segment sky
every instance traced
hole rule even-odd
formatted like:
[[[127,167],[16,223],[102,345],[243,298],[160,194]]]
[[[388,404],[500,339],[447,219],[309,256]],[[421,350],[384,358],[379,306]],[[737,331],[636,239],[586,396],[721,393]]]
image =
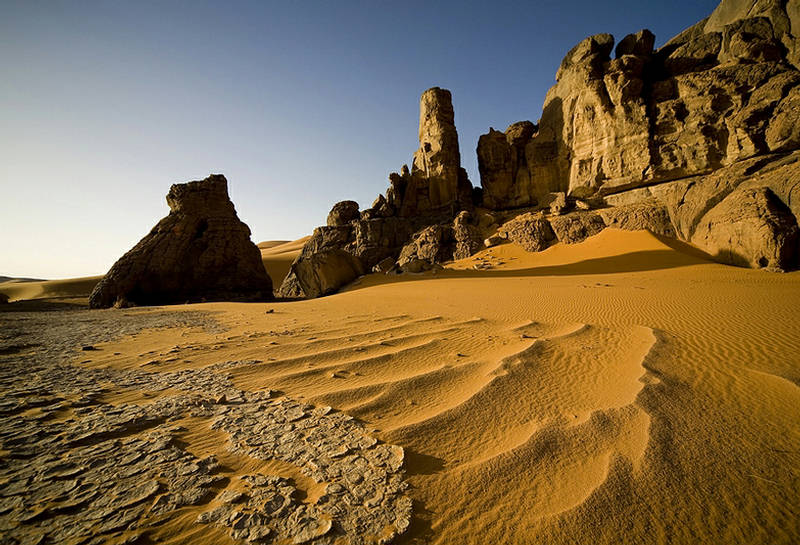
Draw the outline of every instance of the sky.
[[[224,173],[240,219],[250,226],[253,241],[298,239],[323,223],[333,203],[350,198],[365,208],[388,187],[388,174],[409,163],[418,144],[419,94],[433,86],[451,89],[463,163],[474,185],[480,185],[475,150],[478,137],[492,127],[501,131],[516,120],[539,120],[544,97],[566,52],[586,36],[608,31],[618,40],[645,27],[655,33],[657,46],[711,13],[717,0],[677,0],[669,2],[544,0],[535,2],[346,1],[221,2],[185,1],[0,1],[0,275],[45,278],[67,278],[102,274],[169,212],[164,198],[171,184],[200,179],[212,173]]]

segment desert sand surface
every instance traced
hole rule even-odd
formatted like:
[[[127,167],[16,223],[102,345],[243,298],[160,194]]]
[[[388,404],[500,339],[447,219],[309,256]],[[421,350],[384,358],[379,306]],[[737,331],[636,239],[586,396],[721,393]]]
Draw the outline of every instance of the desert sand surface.
[[[40,299],[73,298],[83,298],[88,297],[94,287],[103,276],[92,276],[73,279],[30,281],[24,281],[12,280],[0,283],[0,293],[8,296],[11,302],[23,300]]]
[[[281,281],[285,278],[293,261],[300,253],[304,244],[311,237],[307,236],[294,241],[268,241],[262,242],[257,245],[261,251],[262,259],[263,263],[275,286],[279,286]]]
[[[126,453],[158,440],[140,434],[161,434],[180,448],[181,467],[196,468],[211,493],[194,505],[170,504],[175,492],[162,477],[135,513],[146,538],[165,543],[234,543],[235,528],[194,522],[241,490],[258,497],[246,475],[273,474],[309,509],[334,508],[334,522],[358,520],[354,512],[330,505],[329,481],[315,473],[312,455],[271,460],[258,446],[245,448],[261,417],[302,407],[307,420],[349,415],[359,445],[402,446],[405,474],[386,473],[396,488],[379,493],[396,500],[386,514],[375,506],[397,543],[427,544],[542,543],[796,543],[800,538],[800,320],[800,273],[772,274],[713,263],[687,245],[668,244],[648,232],[607,229],[581,243],[530,253],[511,243],[492,248],[433,273],[367,276],[337,295],[306,301],[265,303],[211,303],[147,309],[79,311],[65,325],[57,353],[72,348],[69,368],[99,390],[88,397],[103,410],[161,410],[169,421],[143,431],[128,428],[120,448]],[[35,419],[37,425],[79,425],[81,409],[62,407],[57,410],[29,407],[14,417]],[[242,390],[241,400],[217,400],[233,413],[220,413],[216,405],[187,405],[188,394],[214,396],[228,388]],[[34,531],[50,521],[44,504],[29,508]],[[378,541],[373,532],[356,537],[344,531],[338,542]],[[326,516],[311,519],[310,536],[325,531]],[[413,502],[408,528],[400,515],[407,495]],[[111,531],[105,541],[118,543],[133,536]],[[22,346],[16,355],[37,354],[45,349]],[[212,454],[222,469],[207,469]],[[67,430],[64,441],[82,443]],[[13,311],[0,316],[13,326]],[[47,385],[51,395],[58,391],[58,382]],[[79,351],[89,341],[96,350]],[[76,400],[78,391],[59,397]]]

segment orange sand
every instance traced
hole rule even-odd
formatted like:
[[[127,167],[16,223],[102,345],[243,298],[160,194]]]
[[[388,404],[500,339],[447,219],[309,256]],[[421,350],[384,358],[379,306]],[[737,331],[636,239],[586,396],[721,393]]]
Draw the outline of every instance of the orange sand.
[[[306,237],[293,241],[268,241],[257,244],[261,250],[262,258],[265,267],[272,280],[275,290],[279,287],[288,272],[292,262],[300,253],[304,244],[311,237]]]
[[[706,262],[700,253],[672,242],[670,246],[648,233],[606,230],[583,243],[529,254],[513,244],[492,248],[437,273],[397,276],[369,275],[343,293],[317,300],[263,304],[207,304],[170,308],[212,311],[230,330],[212,335],[197,329],[158,331],[113,343],[113,348],[94,353],[92,365],[137,366],[180,345],[179,359],[162,365],[165,371],[232,360],[257,359],[259,364],[234,368],[234,380],[243,389],[272,388],[317,404],[329,404],[365,421],[379,438],[404,447],[415,516],[410,530],[397,542],[421,544],[550,543],[788,543],[800,540],[800,354],[800,273],[774,274]],[[496,265],[486,272],[471,269],[481,259]],[[196,447],[204,453],[225,447],[205,442]],[[172,543],[190,542],[188,534],[169,536]]]

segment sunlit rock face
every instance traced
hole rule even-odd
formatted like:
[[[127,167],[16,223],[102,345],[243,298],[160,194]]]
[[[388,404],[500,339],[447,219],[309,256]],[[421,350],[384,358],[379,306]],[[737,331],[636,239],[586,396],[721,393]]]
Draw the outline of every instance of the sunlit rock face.
[[[604,33],[581,40],[563,59],[537,125],[524,122],[511,125],[504,134],[493,130],[480,138],[477,151],[486,207],[498,209],[537,205],[548,192],[565,191],[569,197],[585,199],[688,176],[708,173],[743,159],[772,152],[790,151],[800,146],[797,52],[797,39],[791,34],[792,24],[800,28],[800,10],[794,2],[732,0],[722,2],[710,17],[680,34],[657,51],[652,50],[655,38],[647,29],[624,37],[614,49],[614,37]]]
[[[228,196],[227,181],[223,175],[212,175],[204,180],[172,185],[167,196],[170,212],[139,243],[116,262],[91,294],[90,305],[93,309],[113,306],[164,304],[203,300],[243,300],[268,299],[272,297],[272,282],[265,270],[257,246],[251,242],[249,227],[238,219],[234,206]]]
[[[587,37],[566,54],[556,75],[556,83],[548,92],[539,124],[519,121],[501,133],[492,129],[479,139],[477,150],[484,206],[497,211],[528,207],[547,208],[554,194],[566,194],[566,211],[579,204],[585,208],[642,204],[657,216],[646,222],[640,208],[635,215],[606,212],[596,217],[551,220],[560,239],[578,239],[602,225],[649,225],[657,232],[691,241],[724,263],[780,270],[796,268],[797,197],[791,194],[800,177],[795,158],[781,159],[800,148],[800,72],[798,68],[798,40],[791,31],[800,27],[800,7],[796,2],[724,0],[709,17],[681,33],[658,50],[652,49],[656,38],[647,29],[624,37],[617,45],[609,33]],[[788,177],[782,182],[767,174],[778,168]],[[748,191],[736,192],[738,184],[746,184]],[[753,159],[746,168],[737,166]]]

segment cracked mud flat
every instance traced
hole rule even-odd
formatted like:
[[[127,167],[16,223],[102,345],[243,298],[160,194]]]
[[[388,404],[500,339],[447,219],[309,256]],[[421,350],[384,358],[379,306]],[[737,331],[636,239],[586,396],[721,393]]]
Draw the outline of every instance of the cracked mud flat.
[[[234,540],[271,543],[386,543],[409,526],[412,502],[404,493],[402,448],[376,442],[357,421],[328,407],[316,407],[263,390],[252,392],[235,389],[226,371],[250,362],[226,361],[200,369],[163,373],[141,370],[92,369],[69,363],[94,344],[156,328],[193,326],[217,332],[220,328],[208,314],[193,312],[63,312],[0,314],[0,535],[4,543],[148,543],[158,529],[190,517],[193,525],[221,530]],[[291,465],[321,488],[316,497],[298,490],[294,479],[277,474],[231,474],[214,454],[197,457],[183,440],[188,419],[225,435],[227,453],[254,460],[275,460]],[[143,403],[114,402],[115,395],[132,389],[143,391]]]

